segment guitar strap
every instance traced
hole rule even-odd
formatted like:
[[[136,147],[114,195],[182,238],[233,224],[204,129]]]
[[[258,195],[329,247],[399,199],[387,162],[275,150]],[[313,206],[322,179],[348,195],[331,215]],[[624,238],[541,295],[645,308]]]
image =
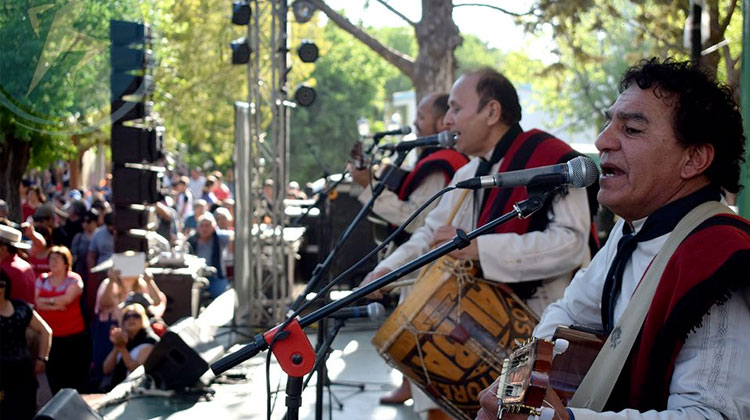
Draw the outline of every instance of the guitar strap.
[[[677,225],[650,265],[628,304],[623,314],[606,341],[581,383],[568,406],[578,408],[587,408],[598,412],[602,411],[628,358],[632,348],[638,336],[663,273],[672,255],[687,236],[704,221],[713,216],[723,213],[733,213],[729,208],[717,201],[709,201],[698,206],[688,213]]]

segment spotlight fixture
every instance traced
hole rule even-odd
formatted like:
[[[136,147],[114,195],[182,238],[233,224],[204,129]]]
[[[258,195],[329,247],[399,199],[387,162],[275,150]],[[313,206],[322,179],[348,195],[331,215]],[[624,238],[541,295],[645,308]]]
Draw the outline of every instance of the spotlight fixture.
[[[230,45],[232,52],[232,64],[247,64],[249,61],[251,50],[250,46],[245,37],[237,39],[231,42]]]
[[[298,48],[298,55],[302,62],[308,63],[312,63],[316,61],[319,55],[319,50],[316,44],[310,40],[303,40]]]
[[[249,4],[245,1],[235,1],[232,5],[232,15],[231,20],[233,24],[238,25],[246,25],[249,23],[251,15],[251,9]]]
[[[296,89],[294,96],[296,103],[301,106],[306,107],[310,106],[314,102],[316,98],[316,91],[311,87],[305,85],[301,85]]]
[[[297,22],[300,23],[306,23],[311,19],[313,14],[315,10],[315,6],[307,0],[296,0],[292,5],[293,13]]]

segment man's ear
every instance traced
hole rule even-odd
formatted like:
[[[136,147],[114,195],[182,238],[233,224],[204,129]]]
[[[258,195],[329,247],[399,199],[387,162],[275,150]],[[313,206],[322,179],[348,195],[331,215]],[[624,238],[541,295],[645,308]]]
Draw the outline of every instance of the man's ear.
[[[449,130],[449,128],[445,123],[445,114],[443,114],[443,115],[438,118],[437,118],[436,122],[437,132],[441,132],[447,130]]]
[[[496,100],[490,100],[485,107],[487,114],[487,125],[492,126],[502,121],[502,105]]]
[[[687,152],[686,159],[682,167],[681,176],[684,179],[690,179],[703,174],[710,166],[713,162],[715,153],[713,145],[706,143],[704,144],[692,145],[687,148]]]

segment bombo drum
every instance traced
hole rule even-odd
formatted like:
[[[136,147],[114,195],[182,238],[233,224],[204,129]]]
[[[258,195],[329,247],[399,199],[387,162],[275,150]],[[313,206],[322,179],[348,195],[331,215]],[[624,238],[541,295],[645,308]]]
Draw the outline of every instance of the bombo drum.
[[[478,268],[470,261],[461,261],[445,255],[423,270],[409,295],[395,310],[376,333],[373,344],[386,361],[400,371],[452,416],[462,419],[474,419],[479,408],[479,392],[488,387],[500,373],[503,361],[518,342],[529,340],[538,319],[505,285],[475,277]]]

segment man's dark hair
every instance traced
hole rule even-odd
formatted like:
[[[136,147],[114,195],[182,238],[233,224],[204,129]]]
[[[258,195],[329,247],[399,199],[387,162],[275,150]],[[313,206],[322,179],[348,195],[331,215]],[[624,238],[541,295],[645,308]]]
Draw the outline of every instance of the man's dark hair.
[[[445,93],[439,93],[435,98],[432,105],[434,113],[436,117],[440,116],[444,116],[447,112],[449,108],[449,94]]]
[[[521,121],[522,111],[516,90],[512,84],[505,76],[493,69],[489,68],[483,68],[468,74],[478,76],[476,87],[476,91],[479,97],[479,105],[477,111],[478,112],[492,100],[497,100],[500,104],[502,108],[502,121],[511,127]]]
[[[668,58],[662,62],[657,57],[642,61],[624,72],[620,85],[620,92],[624,91],[634,83],[641,89],[652,89],[656,97],[669,99],[675,95],[672,126],[678,141],[684,146],[706,144],[711,144],[714,149],[714,160],[705,173],[712,183],[729,192],[736,193],[743,187],[739,182],[741,164],[744,160],[744,150],[745,138],[740,111],[733,97],[731,88],[716,81],[691,62],[678,62]]]

